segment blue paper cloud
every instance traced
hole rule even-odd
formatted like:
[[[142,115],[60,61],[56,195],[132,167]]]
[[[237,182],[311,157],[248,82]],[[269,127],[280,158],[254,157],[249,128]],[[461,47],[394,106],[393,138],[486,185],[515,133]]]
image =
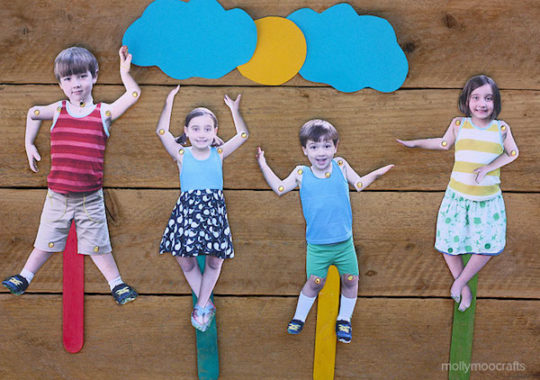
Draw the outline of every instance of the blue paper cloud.
[[[156,0],[147,7],[142,16],[129,26],[123,37],[123,44],[127,45],[133,56],[133,63],[140,66],[157,66],[168,75],[176,79],[185,79],[193,76],[213,79],[222,77],[240,65],[249,61],[253,55],[257,44],[257,31],[253,19],[244,11],[240,9],[225,10],[216,0],[192,0],[187,3],[179,0]]]
[[[299,10],[286,17],[298,25],[306,37],[307,45],[307,58],[299,74],[309,81],[326,83],[343,92],[354,92],[366,87],[370,87],[381,92],[391,92],[396,90],[404,83],[408,70],[408,64],[405,55],[398,44],[394,30],[388,21],[379,17],[366,15],[360,17],[349,4],[343,3],[334,6],[319,14],[311,9],[305,8]]]

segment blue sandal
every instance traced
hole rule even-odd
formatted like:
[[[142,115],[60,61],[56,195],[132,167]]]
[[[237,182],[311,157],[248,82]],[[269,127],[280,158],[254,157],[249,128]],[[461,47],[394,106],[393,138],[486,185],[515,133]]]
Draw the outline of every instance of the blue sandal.
[[[191,314],[191,322],[192,326],[198,330],[203,332],[206,330],[207,326],[198,322],[195,318],[197,316],[204,316],[204,310],[201,306],[195,305],[193,310]]]
[[[210,300],[206,307],[201,307],[196,304],[192,312],[191,318],[191,322],[194,327],[202,332],[206,331],[215,317],[216,309],[213,303]],[[195,318],[195,316],[203,317],[208,316],[208,321],[203,324],[199,323]]]

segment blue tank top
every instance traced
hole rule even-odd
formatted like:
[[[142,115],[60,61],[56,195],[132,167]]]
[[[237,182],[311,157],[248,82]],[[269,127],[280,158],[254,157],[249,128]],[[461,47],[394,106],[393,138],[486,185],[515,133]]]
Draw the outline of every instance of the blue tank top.
[[[352,213],[349,195],[349,187],[347,181],[337,163],[332,159],[332,175],[328,178],[319,178],[314,175],[309,167],[304,167],[302,180],[300,190],[300,195],[303,212],[306,223],[306,239],[309,244],[329,244],[338,243],[347,240],[352,237]]]
[[[181,192],[186,192],[192,190],[212,189],[223,190],[223,184],[222,161],[215,147],[211,147],[209,156],[207,159],[201,160],[196,159],[193,155],[190,148],[185,148],[180,175],[180,184]]]

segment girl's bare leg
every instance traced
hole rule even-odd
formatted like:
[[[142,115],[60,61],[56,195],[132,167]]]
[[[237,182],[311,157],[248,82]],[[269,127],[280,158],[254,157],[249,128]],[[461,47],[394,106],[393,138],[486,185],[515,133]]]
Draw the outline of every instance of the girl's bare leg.
[[[206,307],[209,301],[210,296],[216,284],[219,277],[224,259],[213,256],[208,255],[206,258],[205,268],[204,272],[202,276],[202,280],[197,305],[201,307]],[[207,323],[210,316],[206,315],[202,322],[205,324]]]
[[[201,287],[202,275],[198,265],[196,257],[184,257],[176,256],[177,261],[181,267],[185,277],[193,292],[198,299]]]
[[[458,278],[462,272],[464,268],[463,262],[461,256],[455,256],[444,254],[443,256],[452,275],[454,279]],[[461,302],[459,307],[462,312],[467,309],[472,301],[472,294],[469,287],[465,283],[460,292],[456,296],[451,292],[452,298],[457,302]]]
[[[469,261],[465,267],[461,272],[454,282],[451,288],[451,295],[453,298],[462,294],[462,290],[467,286],[468,281],[472,279],[487,263],[491,258],[492,256],[476,254],[472,255]],[[462,311],[466,310],[470,305],[472,301],[472,295],[469,290],[470,298],[466,298],[464,293],[463,298],[462,304],[460,304],[459,310]]]

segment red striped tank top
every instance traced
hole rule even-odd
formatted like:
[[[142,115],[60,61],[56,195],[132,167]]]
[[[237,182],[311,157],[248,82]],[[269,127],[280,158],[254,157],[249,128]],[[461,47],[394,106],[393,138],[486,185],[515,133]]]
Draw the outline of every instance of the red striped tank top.
[[[51,130],[51,170],[47,178],[49,189],[61,193],[96,191],[102,188],[103,180],[104,155],[107,139],[107,135],[101,115],[101,104],[97,104],[91,113],[82,117],[77,117],[70,115],[67,109],[66,101],[62,101],[58,116]]]

